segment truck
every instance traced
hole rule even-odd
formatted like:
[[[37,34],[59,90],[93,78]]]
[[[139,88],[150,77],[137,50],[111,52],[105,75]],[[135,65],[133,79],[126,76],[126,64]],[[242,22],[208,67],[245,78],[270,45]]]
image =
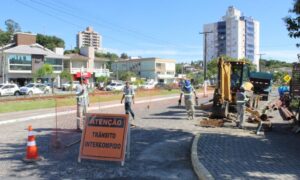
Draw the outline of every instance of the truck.
[[[269,97],[270,92],[271,93],[273,81],[273,74],[266,72],[251,72],[250,75],[250,81],[253,85],[253,90],[254,94],[256,94],[262,96],[262,100],[268,101]]]

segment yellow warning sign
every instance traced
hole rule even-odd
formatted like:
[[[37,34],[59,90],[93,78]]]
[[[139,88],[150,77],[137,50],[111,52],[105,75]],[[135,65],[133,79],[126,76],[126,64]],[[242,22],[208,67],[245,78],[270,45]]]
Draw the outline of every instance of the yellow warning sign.
[[[285,75],[283,79],[284,79],[285,82],[289,83],[291,79],[291,76],[287,75]]]

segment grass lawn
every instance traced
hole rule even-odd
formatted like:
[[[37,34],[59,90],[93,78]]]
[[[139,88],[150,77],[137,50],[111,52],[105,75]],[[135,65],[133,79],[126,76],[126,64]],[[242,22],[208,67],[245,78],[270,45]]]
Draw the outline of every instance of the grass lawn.
[[[20,100],[4,102],[0,102],[0,113],[15,112],[19,111],[32,110],[38,109],[53,108],[54,108],[56,104],[58,107],[67,106],[71,106],[76,104],[76,100],[75,97],[69,97],[65,98],[59,98],[55,103],[55,99],[42,99],[30,100],[22,101]],[[117,100],[121,100],[122,94],[121,92],[117,92],[111,95],[96,95],[90,94],[90,103],[105,102]],[[169,91],[167,90],[144,91],[137,91],[136,93],[136,97],[150,97],[154,96],[163,95],[179,94],[180,91],[177,89]]]

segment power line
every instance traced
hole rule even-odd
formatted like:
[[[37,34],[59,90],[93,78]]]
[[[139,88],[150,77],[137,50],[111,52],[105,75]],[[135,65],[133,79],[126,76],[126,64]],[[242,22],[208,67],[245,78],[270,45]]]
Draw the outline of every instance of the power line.
[[[20,1],[21,0],[17,0],[15,1],[27,7],[35,10],[43,14],[45,14],[54,18],[55,19],[57,19],[71,25],[81,29],[85,28],[84,27],[75,23],[72,22],[64,19],[60,17],[49,13],[41,10],[33,6],[32,6]],[[103,36],[109,39],[111,39],[115,41],[118,41],[124,44],[128,45],[132,47],[136,47],[131,44],[129,44],[118,39],[116,39],[112,37],[105,35]]]
[[[180,45],[173,44],[173,43],[162,40],[148,35],[146,35],[135,30],[128,29],[118,25],[116,25],[107,21],[102,18],[98,18],[97,21],[93,21],[92,22],[91,18],[86,18],[79,16],[76,14],[70,13],[70,11],[66,11],[66,9],[64,8],[58,8],[56,3],[54,6],[53,1],[51,6],[48,5],[50,4],[46,4],[40,1],[38,2],[35,0],[30,0],[35,3],[51,9],[59,13],[62,13],[66,15],[81,19],[85,21],[89,21],[99,25],[99,26],[116,31],[122,32],[126,32],[136,37],[142,37],[142,38],[154,41],[159,41],[160,43],[162,42],[169,45],[177,47]],[[109,25],[104,25],[102,22],[101,25],[98,21],[99,21],[99,19],[103,21]],[[116,30],[114,26],[118,27],[117,28]]]

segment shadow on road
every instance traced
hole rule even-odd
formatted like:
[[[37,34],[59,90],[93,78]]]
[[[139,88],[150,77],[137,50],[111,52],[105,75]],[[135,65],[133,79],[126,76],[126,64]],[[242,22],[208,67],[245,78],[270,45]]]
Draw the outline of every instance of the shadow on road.
[[[21,160],[25,156],[26,148],[26,142],[19,144],[9,143],[0,145],[1,152],[0,159],[0,167],[6,166],[4,164],[9,164],[6,171],[2,171],[0,176],[14,178],[29,178],[52,179],[70,178],[71,179],[107,179],[111,178],[144,179],[197,179],[192,169],[190,161],[190,148],[193,134],[179,130],[167,129],[141,128],[137,127],[132,129],[131,140],[131,158],[125,161],[125,166],[123,167],[117,162],[85,160],[80,163],[77,163],[79,151],[79,143],[67,148],[63,148],[56,149],[51,146],[53,139],[53,129],[35,129],[38,133],[36,140],[39,150],[39,154],[43,156],[45,160],[32,164],[26,164]],[[65,137],[79,138],[81,134],[68,130],[62,130],[58,133],[63,133]]]

